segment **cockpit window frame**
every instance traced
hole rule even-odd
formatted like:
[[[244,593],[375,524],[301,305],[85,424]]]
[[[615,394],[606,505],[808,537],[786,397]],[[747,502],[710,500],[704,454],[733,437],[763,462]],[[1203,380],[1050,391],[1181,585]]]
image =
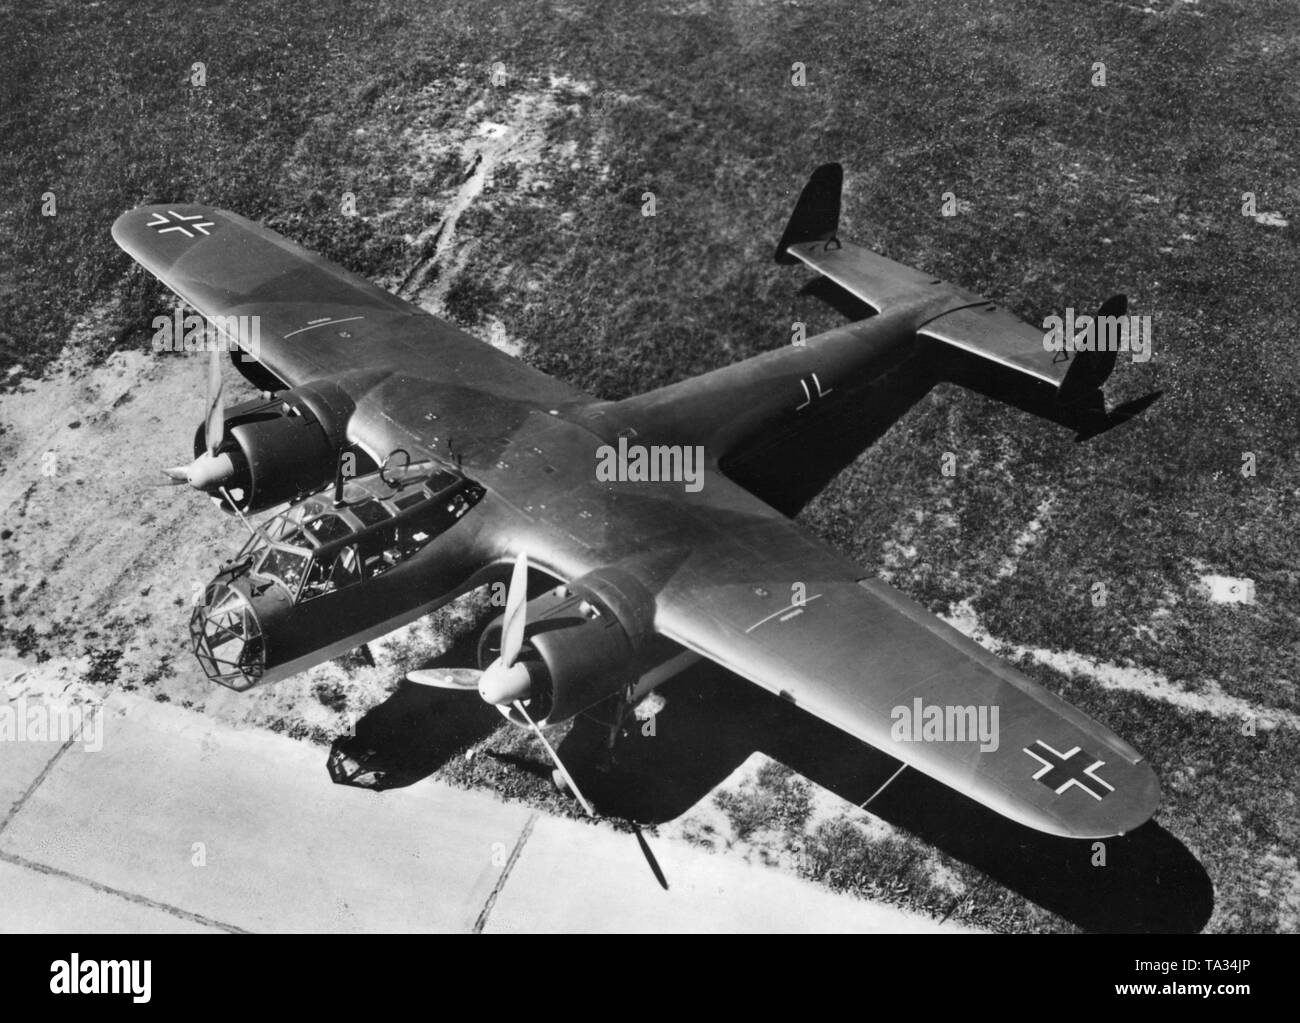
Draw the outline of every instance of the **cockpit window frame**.
[[[281,586],[289,595],[292,603],[296,604],[300,593],[313,563],[315,551],[287,544],[271,542],[250,569],[252,573],[271,580]],[[292,589],[280,575],[264,570],[266,559],[276,552],[286,553],[304,558],[297,583]]]
[[[401,565],[456,524],[486,494],[482,485],[432,462],[421,462],[393,471],[395,486],[379,480],[377,473],[349,481],[344,491],[344,500],[336,505],[323,490],[289,506],[271,518],[245,542],[235,560],[250,559],[249,572],[277,583],[295,605],[363,583]],[[349,545],[361,551],[366,543],[378,540],[388,530],[397,538],[404,536],[415,520],[427,522],[426,537],[389,567],[374,573],[362,558],[357,567],[357,578],[345,586],[305,597],[308,580],[318,562],[332,561]],[[279,575],[264,571],[262,567],[275,549],[306,559],[293,588]],[[319,538],[308,528],[313,522],[331,514],[351,530],[313,546]],[[385,514],[368,522],[356,513],[355,508],[372,504]],[[285,543],[284,538],[296,536],[304,543]],[[410,501],[411,495],[422,494],[419,501]],[[404,500],[407,507],[398,507],[397,500]],[[395,539],[393,546],[401,548],[400,540]]]

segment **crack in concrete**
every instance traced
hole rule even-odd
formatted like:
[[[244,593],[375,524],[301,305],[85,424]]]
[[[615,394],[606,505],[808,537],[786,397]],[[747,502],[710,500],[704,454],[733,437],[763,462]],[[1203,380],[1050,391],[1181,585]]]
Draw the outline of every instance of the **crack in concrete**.
[[[76,737],[67,739],[50,758],[32,783],[26,790],[12,805],[0,823],[0,835],[3,832],[49,774],[55,765],[76,739]]]
[[[238,934],[252,933],[242,928],[161,902],[140,894],[123,890],[44,864],[10,853],[0,851],[0,861],[79,884],[101,893],[112,895],[132,903],[155,909],[184,920]]]
[[[540,814],[534,811],[527,820],[501,874],[489,895],[471,933],[478,934],[483,932],[490,914],[520,855],[531,834]]]

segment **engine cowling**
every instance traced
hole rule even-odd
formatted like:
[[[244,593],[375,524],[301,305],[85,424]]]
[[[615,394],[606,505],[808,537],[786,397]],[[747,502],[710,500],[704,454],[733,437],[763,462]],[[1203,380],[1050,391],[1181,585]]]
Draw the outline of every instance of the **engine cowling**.
[[[234,471],[225,487],[240,512],[256,512],[321,489],[335,477],[340,451],[346,446],[345,426],[355,406],[339,386],[328,382],[319,382],[285,391],[271,399],[257,399],[228,408],[224,417],[224,436],[218,452],[228,455]],[[205,451],[205,428],[201,423],[195,434],[194,448],[196,457]],[[221,501],[224,510],[233,511],[228,502]]]
[[[664,652],[652,633],[654,599],[634,577],[616,570],[603,570],[535,598],[527,604],[525,642],[521,658],[528,665],[532,683],[528,713],[540,724],[563,721],[622,691],[648,668],[648,660],[657,660]],[[496,619],[482,632],[478,652],[480,667],[485,669],[499,654],[502,619]]]

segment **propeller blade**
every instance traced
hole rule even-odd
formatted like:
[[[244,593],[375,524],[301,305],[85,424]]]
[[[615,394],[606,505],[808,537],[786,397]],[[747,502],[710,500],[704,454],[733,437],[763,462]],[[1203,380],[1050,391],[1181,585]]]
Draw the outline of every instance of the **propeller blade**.
[[[208,372],[207,393],[207,409],[205,433],[205,440],[209,454],[215,456],[218,448],[224,438],[224,409],[222,403],[223,382],[221,373],[220,354],[214,346],[211,355]]]
[[[261,538],[269,544],[269,538],[250,522],[228,490],[223,485],[217,488],[227,503],[254,539]]]
[[[526,617],[527,559],[526,553],[522,551],[518,554],[514,567],[508,592],[502,630],[500,659],[503,667],[508,668],[513,665],[523,645]]]
[[[547,740],[539,727],[528,714],[521,701],[515,701],[514,706],[524,718],[543,745],[563,778],[588,815],[595,818],[594,811],[579,789],[556,752]]]
[[[439,689],[463,691],[477,691],[481,671],[468,668],[443,668],[441,669],[422,669],[409,672],[406,676],[407,680],[413,683]]]
[[[632,823],[632,827],[642,853],[660,886],[666,891],[670,888],[661,868],[649,845],[644,837],[638,824]]]

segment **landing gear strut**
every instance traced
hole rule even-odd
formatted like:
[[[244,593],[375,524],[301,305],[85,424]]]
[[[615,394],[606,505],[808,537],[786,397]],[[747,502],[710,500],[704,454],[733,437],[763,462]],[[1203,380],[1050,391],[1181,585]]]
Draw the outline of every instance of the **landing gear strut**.
[[[634,705],[631,700],[631,686],[605,702],[611,714],[607,720],[597,717],[593,719],[606,726],[607,731],[601,757],[597,762],[597,769],[607,773],[614,767],[616,761],[615,750],[618,740],[626,734],[625,724],[633,712]]]
[[[616,764],[615,750],[619,739],[626,734],[626,722],[633,712],[634,706],[630,699],[631,691],[630,686],[625,691],[608,698],[579,716],[605,729],[605,735],[595,756],[593,767],[601,773],[609,773]],[[558,770],[552,772],[552,781],[558,791],[569,794],[569,787]]]

